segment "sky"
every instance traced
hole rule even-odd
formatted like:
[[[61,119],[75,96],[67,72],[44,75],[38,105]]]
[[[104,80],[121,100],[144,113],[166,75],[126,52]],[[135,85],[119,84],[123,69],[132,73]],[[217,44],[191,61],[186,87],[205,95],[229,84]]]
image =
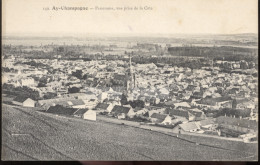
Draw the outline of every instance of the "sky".
[[[3,35],[10,35],[14,34],[27,35],[57,35],[76,34],[76,35],[92,33],[103,34],[101,33],[114,34],[119,34],[123,33],[132,34],[201,34],[205,33],[210,34],[227,34],[250,33],[258,33],[258,0],[2,0],[2,23]],[[90,8],[101,7],[136,7],[140,10],[127,10],[125,11],[117,10],[113,11],[109,10],[66,11],[62,10],[55,11],[51,8],[60,6],[77,7],[86,7]],[[141,10],[138,7],[147,7],[153,10]],[[45,11],[42,9],[47,7],[51,10]]]

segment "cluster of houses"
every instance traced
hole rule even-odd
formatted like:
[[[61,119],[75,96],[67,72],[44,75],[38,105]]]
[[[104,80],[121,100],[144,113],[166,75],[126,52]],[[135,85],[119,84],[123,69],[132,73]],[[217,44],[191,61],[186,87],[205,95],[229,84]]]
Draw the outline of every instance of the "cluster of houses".
[[[50,113],[70,115],[96,121],[96,114],[104,114],[122,119],[138,117],[148,121],[150,123],[164,125],[176,125],[175,131],[193,132],[213,134],[220,134],[217,128],[221,125],[223,129],[233,129],[241,134],[255,132],[255,126],[258,120],[257,78],[249,74],[227,73],[221,72],[219,67],[197,69],[193,69],[167,65],[160,66],[153,63],[147,64],[133,64],[132,70],[135,74],[134,87],[132,94],[134,100],[140,100],[144,102],[144,107],[139,107],[133,108],[129,105],[121,105],[120,101],[125,87],[125,68],[126,62],[118,60],[110,61],[99,60],[93,61],[86,61],[78,60],[74,61],[62,60],[35,59],[35,63],[41,63],[48,67],[35,67],[23,64],[15,64],[16,58],[5,59],[4,66],[12,68],[16,71],[4,73],[5,83],[16,86],[27,86],[39,92],[41,97],[48,93],[54,93],[58,95],[50,99],[34,100],[30,98],[24,98],[18,97],[13,100],[13,104],[28,107],[40,107]],[[224,108],[246,109],[251,111],[249,118],[238,118],[221,116],[217,118],[213,118],[204,112],[217,111]],[[86,75],[83,80],[71,75],[78,70],[82,70],[82,75]],[[69,93],[67,89],[74,87],[80,88],[80,93]],[[38,86],[39,80],[43,77],[47,79],[45,86]],[[29,59],[19,59],[24,63]],[[227,120],[235,122],[224,122]]]
[[[222,116],[215,118],[207,118],[203,112],[195,108],[187,108],[183,107],[179,108],[171,108],[155,107],[151,106],[143,108],[133,108],[129,105],[121,105],[120,103],[112,102],[114,103],[105,102],[101,102],[96,98],[98,100],[86,98],[89,95],[82,93],[74,93],[76,94],[67,95],[61,98],[42,100],[35,101],[29,98],[18,97],[13,100],[13,104],[26,107],[39,107],[48,113],[59,115],[72,116],[88,120],[96,121],[97,117],[95,117],[99,114],[105,115],[119,119],[133,119],[134,117],[138,117],[144,119],[148,125],[174,125],[173,129],[172,131],[176,133],[182,133],[186,132],[191,133],[202,133],[212,135],[220,136],[225,133],[225,135],[229,134],[221,131],[220,132],[219,126],[223,129],[234,130],[237,134],[237,136],[251,134],[256,136],[258,132],[257,123],[255,120],[248,120],[246,119]],[[93,100],[92,105],[91,103],[91,107],[88,101]]]

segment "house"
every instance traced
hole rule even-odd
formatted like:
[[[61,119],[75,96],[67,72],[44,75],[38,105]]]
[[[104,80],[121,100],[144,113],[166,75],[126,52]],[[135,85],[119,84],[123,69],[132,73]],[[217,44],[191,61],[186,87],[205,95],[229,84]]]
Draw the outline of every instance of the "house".
[[[54,99],[39,100],[38,99],[37,106],[44,107],[53,106],[57,105],[70,106],[68,102],[67,103],[68,99],[64,98],[52,98]]]
[[[193,93],[193,98],[198,99],[204,98],[203,97],[203,91],[197,92],[197,91]]]
[[[177,117],[172,117],[171,123],[173,124],[182,123],[187,123],[190,121],[188,119],[180,117],[176,118]]]
[[[144,108],[140,109],[135,110],[136,115],[143,115],[148,112],[148,110]]]
[[[197,101],[197,104],[196,105],[204,107],[204,106],[215,109],[224,108],[232,108],[232,103],[233,101],[231,97],[220,97],[216,98],[206,97],[201,100]]]
[[[92,110],[88,110],[83,114],[82,118],[88,120],[96,121],[96,112]]]
[[[186,89],[184,90],[190,91],[194,91],[196,87],[197,86],[192,85],[188,85]]]
[[[180,107],[185,107],[189,108],[192,107],[188,104],[190,103],[185,102],[182,102],[178,103],[174,103],[175,108]]]
[[[123,117],[121,118],[129,117],[131,118],[132,117],[136,114],[135,113],[131,107],[129,105],[129,107],[117,105],[115,105],[111,111],[110,113],[114,116],[119,118]]]
[[[95,107],[96,107],[97,103],[98,103],[96,99],[86,99],[88,100],[83,100],[83,101],[85,104],[85,108],[92,109]]]
[[[13,104],[18,105],[25,107],[35,107],[35,104],[36,102],[30,98],[21,96],[19,96],[15,98],[12,102]]]
[[[152,98],[149,100],[150,104],[154,105],[155,104],[159,104],[160,103],[160,99],[158,98],[152,97],[154,98]]]
[[[70,115],[70,116],[74,114],[78,109],[71,108],[60,106],[62,105],[58,105],[54,106],[51,106],[46,112],[55,114],[64,115]]]
[[[179,124],[179,125],[173,128],[173,132],[179,133],[186,132],[195,132],[199,130],[201,128],[194,122],[189,122],[187,123]]]
[[[101,103],[98,103],[96,107],[95,106],[95,110],[100,112],[105,111],[109,112],[110,114],[111,110],[112,112],[113,106],[112,104]]]
[[[87,98],[87,100],[92,99],[96,99],[98,98],[94,95],[96,94],[90,93],[71,93],[69,94],[65,94],[60,96],[61,98],[65,98],[78,99],[86,100]]]
[[[73,113],[73,115],[74,117],[83,118],[83,114],[87,111],[89,110],[87,109],[79,109],[77,110]]]
[[[187,110],[179,109],[168,109],[170,116],[173,116],[179,118],[185,118],[190,121],[195,120],[195,116]]]
[[[196,108],[192,108],[194,109],[188,109],[189,112],[195,116],[195,120],[197,121],[202,120],[206,118],[206,116],[203,111],[200,110]]]
[[[211,130],[217,127],[218,124],[213,121],[212,119],[205,119],[207,120],[202,120],[196,123],[200,126],[201,129],[206,130]]]
[[[53,106],[57,105],[54,103],[52,104],[44,104],[40,106],[42,109],[46,111],[47,110],[52,106]],[[38,103],[37,102],[37,104],[38,104]]]
[[[150,118],[150,120],[154,123],[167,124],[171,124],[171,117],[170,116],[165,114],[153,113]]]
[[[239,118],[235,118],[223,116],[219,116],[221,117],[216,118],[216,123],[220,126],[227,129],[232,130],[243,133],[254,133],[258,132],[258,122],[257,122],[254,120],[250,120]]]
[[[257,104],[253,103],[255,102],[246,98],[243,99],[237,100],[236,103],[236,108],[239,109],[245,109],[250,108],[251,109],[255,109],[255,105]]]
[[[159,91],[159,93],[165,95],[169,95],[169,90],[165,88],[160,88]]]
[[[102,93],[98,95],[98,99],[101,103],[102,102],[106,99],[108,98],[108,93],[106,92],[102,92]],[[111,87],[111,89],[112,89],[112,88]]]
[[[18,80],[16,84],[16,86],[35,86],[35,82],[33,78],[23,78],[25,79]]]
[[[70,100],[69,99],[68,104],[71,105],[72,108],[86,108],[85,102],[83,100],[79,99],[74,99],[76,100]]]

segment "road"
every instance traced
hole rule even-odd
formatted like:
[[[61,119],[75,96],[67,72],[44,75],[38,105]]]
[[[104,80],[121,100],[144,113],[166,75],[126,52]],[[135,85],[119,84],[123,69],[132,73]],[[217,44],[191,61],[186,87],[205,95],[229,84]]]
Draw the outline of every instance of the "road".
[[[3,121],[2,126],[2,159],[5,160],[257,160],[257,148],[252,150],[252,146],[245,144],[231,142],[224,144],[234,146],[235,143],[240,150],[232,150],[209,146],[210,145],[199,145],[188,140],[181,139],[164,134],[143,129],[131,127],[131,126],[108,123],[103,121],[98,121],[94,122],[81,119],[64,117],[37,111],[29,108],[14,107],[4,104],[2,110]]]

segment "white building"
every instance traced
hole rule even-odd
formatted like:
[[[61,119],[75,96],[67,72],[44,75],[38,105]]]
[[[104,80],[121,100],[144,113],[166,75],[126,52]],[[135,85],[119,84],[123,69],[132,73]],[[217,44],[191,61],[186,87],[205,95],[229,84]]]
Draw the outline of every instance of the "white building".
[[[90,110],[86,111],[83,115],[83,119],[92,120],[92,121],[96,121],[96,112],[92,110]]]

